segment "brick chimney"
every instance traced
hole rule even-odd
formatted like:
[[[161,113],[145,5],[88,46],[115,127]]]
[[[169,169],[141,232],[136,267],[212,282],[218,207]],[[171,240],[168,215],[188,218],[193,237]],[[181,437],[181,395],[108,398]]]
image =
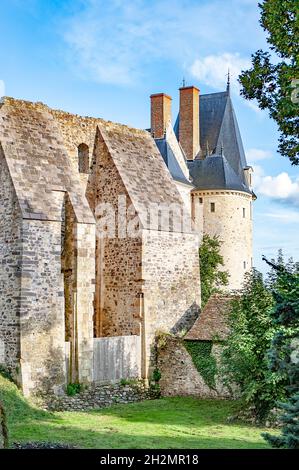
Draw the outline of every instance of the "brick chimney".
[[[200,149],[199,126],[199,89],[193,86],[180,87],[180,99],[179,122],[179,140],[180,144],[183,149],[188,160],[193,160],[199,151]]]
[[[168,123],[171,122],[171,102],[172,98],[170,96],[163,93],[153,94],[150,96],[151,100],[151,131],[154,138],[163,138],[165,133],[166,128]]]

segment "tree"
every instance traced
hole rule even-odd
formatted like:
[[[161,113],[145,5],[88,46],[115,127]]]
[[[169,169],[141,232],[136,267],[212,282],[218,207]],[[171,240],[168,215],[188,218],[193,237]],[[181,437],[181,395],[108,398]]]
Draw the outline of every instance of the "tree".
[[[221,242],[217,236],[211,237],[208,235],[204,235],[199,251],[200,268],[201,284],[202,306],[203,307],[213,293],[219,291],[220,288],[228,284],[228,273],[219,268],[224,265],[222,254],[220,254]]]
[[[238,79],[242,86],[241,93],[248,100],[256,99],[261,109],[268,109],[271,118],[276,121],[280,133],[279,142],[279,152],[284,156],[288,157],[294,166],[299,164],[299,126],[298,107],[299,99],[298,95],[299,87],[299,35],[298,4],[297,0],[265,0],[258,5],[261,10],[260,24],[267,33],[267,41],[270,45],[271,53],[260,49],[252,55],[252,68],[242,72]]]
[[[270,312],[273,306],[273,298],[270,290],[266,287],[261,273],[254,269],[246,274],[244,284],[240,294],[233,299],[228,321],[230,333],[224,345],[221,360],[221,374],[224,378],[225,384],[230,388],[232,384],[236,385],[245,410],[251,408],[255,419],[260,421],[265,419],[270,410],[274,407],[277,399],[283,399],[285,395],[284,386],[284,378],[278,374],[269,370],[267,353],[276,330],[270,317]]]
[[[269,352],[270,367],[270,371],[279,374],[286,382],[286,398],[289,400],[285,403],[279,403],[279,406],[284,412],[281,419],[283,425],[281,436],[272,436],[268,434],[264,434],[265,439],[271,443],[273,447],[299,448],[299,276],[298,269],[289,270],[284,266],[275,264],[263,258],[277,274],[277,278],[273,293],[275,304],[271,314],[272,323],[278,328],[273,338],[271,348]]]

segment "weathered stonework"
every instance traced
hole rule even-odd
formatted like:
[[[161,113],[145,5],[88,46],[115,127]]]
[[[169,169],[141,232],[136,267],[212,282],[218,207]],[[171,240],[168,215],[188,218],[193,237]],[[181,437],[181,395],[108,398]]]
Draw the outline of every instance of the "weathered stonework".
[[[0,249],[4,256],[6,267],[1,267],[0,284],[1,313],[5,321],[1,323],[0,348],[4,364],[20,368],[19,379],[26,395],[41,391],[62,394],[68,382],[93,383],[93,336],[140,336],[142,362],[141,373],[145,379],[149,375],[151,347],[155,332],[159,329],[178,331],[189,328],[197,316],[200,303],[198,257],[198,239],[190,223],[178,229],[172,221],[168,228],[151,228],[148,217],[151,204],[175,204],[183,211],[184,203],[166,167],[151,135],[147,132],[93,118],[86,118],[52,110],[41,103],[37,104],[5,98],[0,109],[0,141],[3,148],[1,175],[3,180],[0,210],[2,211]],[[115,231],[112,237],[105,233],[101,216],[101,207],[108,204],[114,211]],[[130,215],[130,220],[123,234],[120,218],[119,197]],[[8,287],[10,278],[14,278],[13,291]],[[135,229],[133,237],[129,230],[129,223]],[[6,239],[10,239],[10,247],[6,246]],[[7,303],[14,307],[8,310]]]
[[[157,366],[161,373],[160,387],[162,396],[195,396],[203,398],[229,398],[228,390],[224,388],[219,377],[216,377],[216,385],[215,389],[210,388],[205,382],[195,366],[190,355],[184,345],[182,339],[169,336],[164,336],[164,346],[158,349]],[[212,353],[219,361],[219,345],[213,344]]]
[[[212,236],[217,235],[221,241],[221,251],[224,261],[224,269],[228,271],[229,275],[229,283],[227,287],[229,290],[240,289],[244,280],[244,274],[250,270],[252,266],[252,195],[245,192],[220,190],[203,191],[195,190],[192,193],[194,205],[198,204],[202,207],[203,217],[203,233]],[[215,212],[211,212],[211,204],[214,203]]]
[[[38,401],[40,404],[40,397],[44,407],[51,411],[81,411],[108,407],[117,404],[133,403],[139,401],[158,398],[157,392],[152,391],[142,380],[138,381],[133,381],[123,384],[121,383],[101,385],[100,386],[92,385],[85,390],[74,396],[60,396],[50,395],[39,397]]]
[[[15,371],[19,363],[20,355],[20,302],[21,268],[22,251],[21,238],[21,213],[16,196],[2,150],[0,145],[0,218],[1,222],[0,239],[0,292],[5,294],[0,295],[0,364],[6,364],[11,371]]]

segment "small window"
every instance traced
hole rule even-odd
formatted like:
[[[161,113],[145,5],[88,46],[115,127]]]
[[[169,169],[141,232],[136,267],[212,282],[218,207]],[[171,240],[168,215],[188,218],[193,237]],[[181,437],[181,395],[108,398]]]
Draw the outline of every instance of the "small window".
[[[83,143],[78,146],[78,165],[79,173],[83,173],[88,174],[89,172],[89,147],[85,144]]]
[[[245,270],[246,268],[246,261],[243,261],[243,266]]]
[[[245,208],[243,208],[243,218],[245,218],[246,214]]]
[[[211,212],[215,212],[215,204],[213,201],[210,205]]]
[[[203,198],[201,196],[199,199],[199,203],[202,204],[203,202]]]

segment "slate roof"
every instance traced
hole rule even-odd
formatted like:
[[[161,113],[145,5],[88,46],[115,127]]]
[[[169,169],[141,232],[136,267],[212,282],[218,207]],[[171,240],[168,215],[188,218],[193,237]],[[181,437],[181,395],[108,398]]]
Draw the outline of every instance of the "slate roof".
[[[219,340],[225,340],[229,332],[227,317],[228,313],[229,313],[232,296],[216,293],[210,297],[210,298],[197,319],[193,326],[189,331],[184,338],[186,340],[192,340],[211,341],[217,338]]]
[[[249,189],[242,181],[229,164],[225,156],[223,155],[213,155],[207,157],[203,160],[198,159],[193,161],[189,161],[188,165],[192,182],[196,188],[205,189],[226,189],[237,190],[252,193]]]
[[[200,96],[200,138],[201,152],[196,160],[210,160],[204,164],[191,161],[187,161],[195,186],[200,189],[236,189],[244,191],[251,192],[245,180],[244,169],[247,165],[246,159],[240,133],[229,90],[224,92],[207,94]],[[179,114],[174,127],[177,138],[179,137]],[[211,156],[216,157],[216,161],[211,161],[206,155],[208,152]]]
[[[160,139],[155,139],[156,144],[169,170],[174,180],[185,184],[193,187],[192,183],[187,179],[182,170],[166,138]]]

